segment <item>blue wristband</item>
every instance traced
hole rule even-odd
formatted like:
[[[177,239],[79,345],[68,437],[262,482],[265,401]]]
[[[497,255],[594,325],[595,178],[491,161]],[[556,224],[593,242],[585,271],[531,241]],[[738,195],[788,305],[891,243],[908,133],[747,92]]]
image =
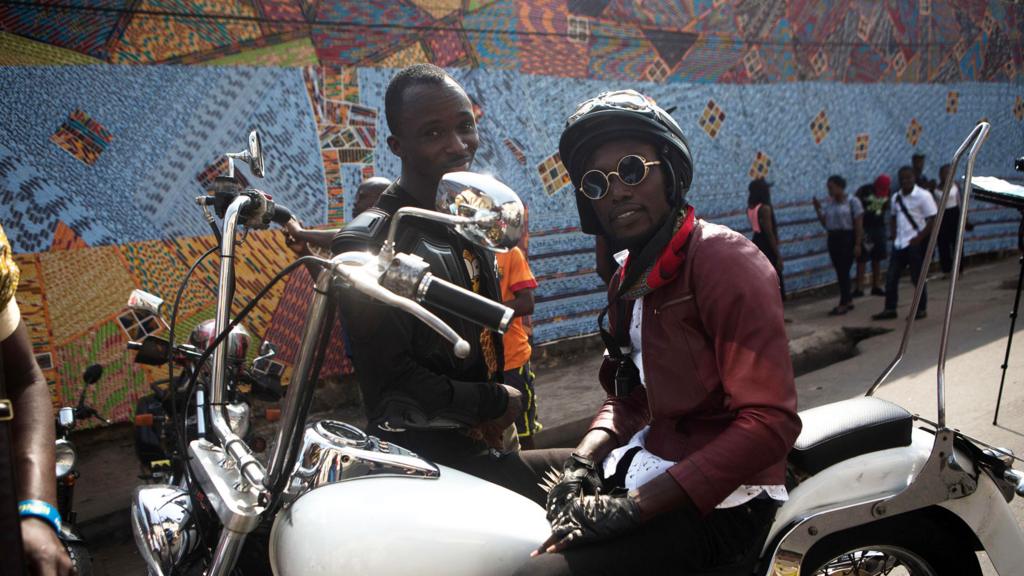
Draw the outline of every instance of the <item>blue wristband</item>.
[[[19,516],[23,518],[26,517],[35,517],[44,520],[52,526],[57,534],[61,534],[61,527],[62,521],[59,513],[56,508],[47,502],[40,500],[24,500],[19,502],[18,507]]]

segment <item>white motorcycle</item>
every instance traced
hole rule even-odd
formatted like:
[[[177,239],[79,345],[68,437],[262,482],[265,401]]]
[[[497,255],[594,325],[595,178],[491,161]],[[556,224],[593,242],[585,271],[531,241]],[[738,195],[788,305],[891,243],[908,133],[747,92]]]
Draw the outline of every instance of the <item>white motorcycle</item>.
[[[268,561],[277,576],[353,574],[393,575],[417,573],[456,575],[506,574],[516,570],[551,532],[542,509],[529,500],[490,483],[431,462],[339,421],[306,422],[320,355],[329,333],[334,290],[355,290],[414,315],[453,343],[456,354],[466,354],[469,345],[420,303],[427,303],[497,330],[505,329],[512,311],[433,276],[416,256],[394,253],[393,239],[402,219],[411,216],[446,223],[472,242],[498,250],[514,245],[522,228],[522,204],[512,191],[492,178],[470,173],[455,173],[444,176],[437,194],[437,212],[407,207],[397,211],[380,254],[347,252],[322,262],[273,452],[266,465],[255,459],[252,449],[231,430],[224,412],[211,408],[208,421],[214,434],[189,443],[193,492],[172,485],[140,486],[133,497],[132,518],[136,541],[151,574],[205,573],[219,576],[233,571],[244,540],[261,522],[272,520]],[[924,283],[918,286],[899,354],[865,396],[801,412],[803,431],[790,456],[790,499],[779,510],[754,574],[767,575],[981,574],[975,551],[984,549],[1001,576],[1019,573],[1024,563],[1024,535],[1006,504],[1016,495],[1024,495],[1024,474],[1011,468],[1014,456],[946,427],[943,390],[945,354],[955,283],[951,283],[938,364],[939,421],[931,423],[871,394],[902,358]],[[260,228],[283,216],[264,193],[248,190],[200,200],[221,205],[223,224],[216,330],[219,335],[212,348],[214,370],[207,396],[211,407],[224,405],[227,332],[254,306],[255,299],[229,323],[236,225]],[[967,207],[974,160],[990,126],[981,122],[959,148],[952,163],[953,173],[969,147],[963,205]],[[229,155],[263,169],[259,138],[253,133],[248,152]],[[942,214],[938,215],[924,260],[930,262]],[[955,279],[962,250],[961,233],[953,273]]]

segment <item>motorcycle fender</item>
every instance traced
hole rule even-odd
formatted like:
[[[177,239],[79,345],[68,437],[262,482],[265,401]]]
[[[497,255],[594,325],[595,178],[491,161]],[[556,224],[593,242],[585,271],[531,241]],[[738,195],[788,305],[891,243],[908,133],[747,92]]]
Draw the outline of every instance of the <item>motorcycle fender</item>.
[[[933,434],[915,428],[910,445],[861,455],[838,463],[806,479],[789,493],[789,498],[778,511],[766,543],[769,547],[782,531],[806,517],[824,511],[842,508],[851,505],[890,496],[904,490],[918,474],[928,459],[935,438]]]
[[[1019,573],[1020,567],[1024,565],[1024,532],[1017,523],[1009,506],[991,478],[985,474],[980,474],[976,491],[966,497],[944,502],[938,505],[957,515],[977,536],[998,574],[1004,576]]]
[[[304,494],[275,518],[270,540],[271,564],[276,576],[325,576],[337,574],[371,574],[378,576],[417,574],[444,574],[450,576],[499,575],[511,573],[551,534],[543,509],[532,501],[496,485],[440,465],[440,477],[435,479],[400,477],[363,477],[324,486]]]

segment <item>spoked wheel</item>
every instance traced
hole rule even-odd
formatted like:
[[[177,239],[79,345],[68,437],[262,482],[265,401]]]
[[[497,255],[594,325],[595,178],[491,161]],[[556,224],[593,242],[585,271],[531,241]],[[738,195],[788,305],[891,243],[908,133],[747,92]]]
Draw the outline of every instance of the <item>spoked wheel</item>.
[[[804,558],[799,574],[819,576],[981,576],[981,571],[974,545],[974,537],[954,522],[949,513],[928,510],[879,521],[827,536],[812,547]]]
[[[940,576],[938,572],[920,555],[910,550],[897,547],[881,545],[849,552],[832,559],[813,573],[813,576]]]

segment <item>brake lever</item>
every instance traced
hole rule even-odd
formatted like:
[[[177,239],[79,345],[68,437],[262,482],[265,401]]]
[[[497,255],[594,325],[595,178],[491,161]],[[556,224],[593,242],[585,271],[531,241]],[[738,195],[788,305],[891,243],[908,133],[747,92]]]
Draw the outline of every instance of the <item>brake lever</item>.
[[[369,272],[367,267],[377,273],[377,262],[375,256],[367,259],[363,253],[343,253],[331,259],[331,266],[334,273],[353,288],[365,295],[413,315],[451,343],[456,357],[463,359],[469,356],[471,349],[470,344],[441,319],[413,300],[398,295],[380,285],[376,274]]]

